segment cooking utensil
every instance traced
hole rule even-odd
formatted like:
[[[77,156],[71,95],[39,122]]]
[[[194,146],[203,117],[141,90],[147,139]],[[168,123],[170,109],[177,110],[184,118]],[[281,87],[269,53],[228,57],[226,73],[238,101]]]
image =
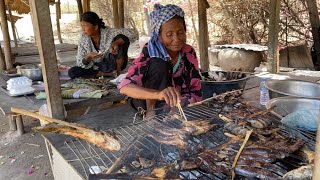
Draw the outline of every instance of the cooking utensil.
[[[27,77],[33,80],[34,81],[41,81],[42,79],[42,75],[41,64],[26,64],[21,66],[20,67],[20,72],[22,75]]]
[[[269,81],[265,83],[265,87],[269,90],[270,97],[271,99],[273,98],[286,96],[299,97],[311,98],[320,99],[320,84],[315,83],[311,82],[296,80],[269,80]]]

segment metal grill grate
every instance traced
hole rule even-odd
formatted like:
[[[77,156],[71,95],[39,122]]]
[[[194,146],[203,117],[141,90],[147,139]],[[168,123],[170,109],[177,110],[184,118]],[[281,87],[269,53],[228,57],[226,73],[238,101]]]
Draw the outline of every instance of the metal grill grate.
[[[164,124],[175,129],[178,125],[176,121],[166,121],[166,115],[161,115],[155,116],[148,120],[138,122],[138,123],[112,129],[118,136],[122,147],[121,151],[115,152],[106,152],[84,141],[76,139],[70,141],[66,141],[65,144],[75,156],[69,162],[81,173],[83,177],[91,179],[112,178],[118,177],[119,178],[122,172],[138,172],[148,168],[134,163],[138,158],[142,158],[154,165],[161,165],[173,163],[181,158],[181,150],[173,146],[160,144],[150,137],[146,136],[146,134],[151,133],[157,124],[161,125]],[[215,147],[228,141],[228,139],[223,132],[223,122],[217,117],[224,107],[212,109],[210,104],[203,104],[194,106],[185,110],[185,114],[189,120],[202,119],[210,119],[215,124],[221,125],[220,127],[216,128],[205,134],[195,137],[193,136],[187,140],[188,146],[184,151],[188,153],[187,154],[192,156],[192,152],[196,153],[199,147]],[[180,177],[184,179],[195,179],[199,178],[204,179],[227,179],[226,175],[221,173],[213,174],[206,174],[200,171],[195,170],[180,172]],[[281,162],[276,163],[280,168],[287,169],[285,165]],[[100,176],[94,174],[98,174],[101,172],[105,173]],[[119,173],[115,176],[112,176],[113,173]],[[123,179],[129,178],[124,175]],[[288,131],[283,131],[284,133],[288,133]]]

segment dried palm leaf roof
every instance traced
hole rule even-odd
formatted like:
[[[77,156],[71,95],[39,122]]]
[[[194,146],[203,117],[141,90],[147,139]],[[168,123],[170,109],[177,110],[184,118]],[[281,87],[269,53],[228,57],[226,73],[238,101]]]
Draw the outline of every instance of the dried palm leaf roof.
[[[30,12],[29,1],[27,0],[5,0],[5,4],[7,5],[9,4],[11,5],[11,9],[12,11],[16,11],[19,14],[28,14]],[[50,5],[51,5],[55,4],[55,0],[48,0]]]

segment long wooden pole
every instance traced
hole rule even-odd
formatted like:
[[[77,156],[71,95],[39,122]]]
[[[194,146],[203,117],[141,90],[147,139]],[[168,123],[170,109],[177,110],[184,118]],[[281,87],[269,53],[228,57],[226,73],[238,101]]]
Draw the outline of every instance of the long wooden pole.
[[[119,24],[119,17],[118,4],[117,0],[112,0],[113,13],[114,25],[115,28],[119,28],[120,27]]]
[[[268,59],[267,57],[268,66],[267,68],[269,72],[273,73],[277,73],[279,70],[279,60],[278,41],[279,24],[280,18],[280,0],[270,0],[270,15],[269,26],[268,45]]]
[[[201,70],[204,71],[208,71],[209,69],[208,50],[209,43],[208,38],[208,33],[207,18],[207,14],[206,9],[210,7],[208,7],[208,2],[205,0],[198,0],[198,4],[199,28],[199,39],[200,57],[200,62]]]
[[[79,21],[83,13],[83,8],[81,0],[77,0],[78,11],[79,15]]]
[[[119,26],[120,28],[124,28],[124,0],[118,0],[118,7],[119,13],[118,11],[119,21]]]
[[[7,6],[10,20],[11,28],[12,28],[12,32],[14,40],[15,47],[18,47],[17,39],[14,23],[15,23],[12,16],[11,8],[11,4],[9,3]]]
[[[3,70],[5,69],[5,60],[4,55],[2,51],[1,44],[0,46],[0,69]]]
[[[31,8],[31,14],[34,30],[41,62],[42,68],[42,72],[45,85],[45,90],[47,97],[47,103],[50,116],[57,119],[65,119],[62,99],[60,87],[60,82],[58,72],[57,60],[55,50],[51,21],[48,1],[41,1],[29,0],[30,10]]]
[[[61,15],[60,0],[56,1],[58,2],[55,2],[56,10],[56,19],[57,31],[58,39],[60,43],[63,43],[61,35],[60,23]]]
[[[306,0],[309,13],[309,17],[312,29],[312,34],[314,43],[315,51],[317,56],[317,60],[320,66],[320,41],[319,37],[320,37],[319,31],[320,25],[319,15],[317,5],[317,1],[315,0]],[[319,70],[319,67],[317,67],[318,69],[316,70]]]
[[[11,50],[10,39],[8,27],[6,12],[5,4],[4,0],[0,0],[0,12],[1,24],[3,36],[4,49],[5,61],[6,68],[7,70],[12,68],[13,67],[11,59]]]

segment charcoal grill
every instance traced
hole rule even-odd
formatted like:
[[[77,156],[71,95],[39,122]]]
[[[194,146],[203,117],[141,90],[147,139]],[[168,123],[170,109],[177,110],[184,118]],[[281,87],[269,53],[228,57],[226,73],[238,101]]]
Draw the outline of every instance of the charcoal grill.
[[[164,124],[173,128],[177,127],[176,121],[166,121],[167,115],[160,114],[145,120],[137,121],[133,124],[128,124],[113,128],[107,129],[103,129],[116,133],[122,146],[121,150],[117,152],[104,151],[84,141],[70,137],[67,138],[60,149],[69,155],[66,160],[80,175],[84,179],[132,179],[130,175],[138,172],[145,171],[158,166],[164,166],[170,164],[174,164],[182,158],[181,150],[173,146],[161,144],[145,134],[152,132],[155,124]],[[188,120],[203,119],[210,119],[213,123],[218,125],[218,127],[200,136],[193,136],[187,141],[188,145],[184,152],[187,152],[190,157],[202,147],[215,147],[226,142],[230,139],[224,135],[223,126],[225,122],[220,119],[218,115],[224,111],[230,110],[223,104],[217,105],[209,101],[186,109],[185,114]],[[227,179],[228,177],[222,173],[208,174],[198,170],[183,171],[179,174],[182,179]],[[288,159],[280,160],[275,163],[285,171],[299,166],[301,162],[298,157],[291,155]],[[141,163],[136,163],[140,157],[152,165],[142,167]],[[282,128],[283,135],[291,136],[290,131],[286,128]],[[270,117],[277,126],[281,125],[275,117]],[[315,142],[310,141],[310,144],[315,144]],[[314,140],[312,136],[308,138]]]

